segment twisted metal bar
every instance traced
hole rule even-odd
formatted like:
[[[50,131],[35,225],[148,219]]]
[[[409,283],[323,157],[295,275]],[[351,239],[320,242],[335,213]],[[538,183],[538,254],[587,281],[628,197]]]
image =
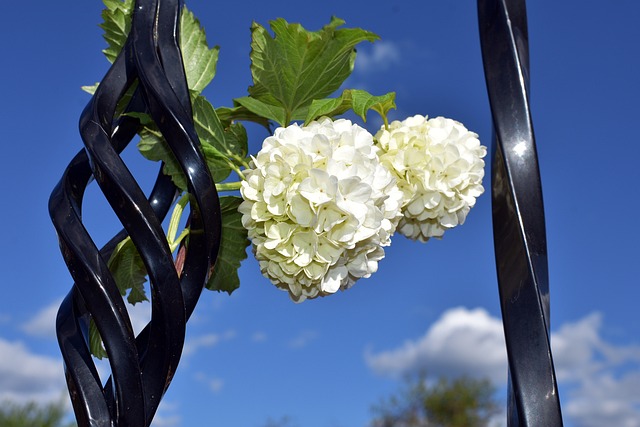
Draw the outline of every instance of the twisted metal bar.
[[[538,426],[553,427],[563,425],[549,338],[549,292],[545,225],[541,184],[534,136],[529,107],[529,67],[528,36],[525,0],[478,0],[480,33],[485,75],[493,119],[495,137],[492,171],[492,191],[494,240],[501,304],[509,367],[508,426]]]
[[[80,129],[85,147],[71,162],[52,193],[49,204],[50,215],[58,234],[62,253],[75,283],[59,309],[57,320],[58,339],[65,365],[66,379],[79,426],[149,426],[161,399],[175,373],[183,347],[186,322],[196,305],[210,267],[216,261],[221,235],[220,207],[215,187],[199,149],[199,142],[193,123],[190,101],[178,43],[180,4],[178,0],[136,0],[130,34],[123,49],[104,78],[81,116]],[[148,111],[158,126],[186,176],[191,199],[190,226],[192,231],[182,271],[178,274],[161,224],[175,198],[176,190],[169,178],[160,173],[148,200],[119,155],[135,135],[139,122],[134,118],[124,115],[114,118],[119,100],[137,81],[137,87],[126,111]],[[151,286],[151,320],[144,330],[135,338],[124,303],[106,263],[117,243],[129,235],[145,263]],[[82,223],[82,200],[85,189],[94,178],[125,228],[99,251]],[[112,375],[103,385],[89,351],[87,327],[89,316],[94,320],[103,340],[109,359]]]

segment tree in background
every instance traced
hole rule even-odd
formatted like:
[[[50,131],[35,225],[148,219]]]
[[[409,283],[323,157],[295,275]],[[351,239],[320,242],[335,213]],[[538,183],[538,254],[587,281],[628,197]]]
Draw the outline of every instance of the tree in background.
[[[404,387],[397,395],[393,395],[372,408],[376,416],[372,423],[372,427],[486,427],[492,416],[497,414],[499,406],[494,398],[495,390],[489,380],[484,379],[480,380],[468,377],[461,377],[453,379],[441,378],[435,383],[427,382],[427,375],[423,372],[406,377]]]
[[[45,405],[34,402],[23,404],[5,402],[0,405],[0,426],[5,427],[70,427],[75,426],[75,423],[65,421],[66,413],[63,403],[56,404],[54,403]]]

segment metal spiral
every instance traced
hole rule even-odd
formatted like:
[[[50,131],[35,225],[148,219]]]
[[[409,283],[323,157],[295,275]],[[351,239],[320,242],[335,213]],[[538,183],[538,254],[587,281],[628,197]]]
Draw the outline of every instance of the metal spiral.
[[[549,337],[549,288],[545,224],[541,185],[535,141],[529,107],[529,61],[527,19],[524,0],[478,0],[480,35],[486,81],[493,119],[494,133],[492,176],[492,195],[494,240],[501,306],[508,357],[509,371],[508,426],[563,426]]]
[[[217,258],[221,233],[220,207],[215,187],[200,151],[178,41],[180,0],[136,0],[130,33],[124,47],[80,117],[80,130],[85,147],[69,164],[51,196],[48,208],[59,238],[62,253],[75,283],[59,308],[56,326],[70,395],[79,426],[122,427],[149,426],[177,368],[184,342],[186,321],[193,312],[211,266]],[[480,32],[485,73],[495,132],[492,174],[492,192],[495,252],[509,366],[508,425],[559,427],[563,425],[549,339],[549,294],[545,224],[539,171],[528,98],[529,82],[528,32],[524,0],[478,0]],[[125,111],[146,111],[151,115],[179,163],[186,178],[191,199],[190,226],[192,231],[183,267],[178,274],[161,225],[178,192],[168,177],[160,173],[148,199],[119,156],[135,135],[140,122],[132,116],[116,115],[116,108],[129,88],[138,85]],[[106,262],[117,244],[129,235],[144,261],[151,284],[151,321],[136,338],[125,305]],[[94,179],[124,227],[99,251],[82,223],[82,203],[85,190]],[[101,380],[89,350],[87,326],[89,317],[94,319],[108,353],[112,376],[106,381]]]
[[[71,162],[50,197],[49,211],[58,235],[62,254],[75,282],[59,309],[56,326],[70,395],[79,426],[149,426],[178,365],[184,343],[186,322],[195,307],[210,268],[216,261],[221,235],[221,217],[218,196],[199,147],[178,40],[180,7],[179,0],[136,0],[131,29],[125,45],[81,115],[80,131],[85,147]],[[178,273],[161,224],[178,193],[169,178],[160,173],[148,199],[118,155],[135,136],[139,124],[136,118],[125,115],[115,116],[117,106],[125,92],[135,84],[137,88],[125,111],[147,111],[158,126],[184,173],[190,195],[190,239],[182,270]],[[106,263],[117,243],[129,235],[145,263],[151,286],[151,320],[144,330],[135,338],[124,302]],[[96,181],[123,226],[123,230],[99,251],[82,223],[82,202],[85,189],[92,180]],[[102,381],[89,351],[87,326],[89,315],[95,322],[107,351],[112,375],[106,382]]]

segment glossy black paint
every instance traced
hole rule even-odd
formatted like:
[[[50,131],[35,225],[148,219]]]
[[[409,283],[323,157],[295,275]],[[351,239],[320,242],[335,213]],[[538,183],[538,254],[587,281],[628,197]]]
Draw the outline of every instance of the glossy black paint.
[[[529,106],[529,61],[527,19],[524,0],[478,0],[480,35],[487,88],[493,117],[494,137],[492,176],[492,197],[495,252],[501,303],[509,366],[508,426],[538,426],[553,427],[563,425],[549,338],[549,288],[544,210],[536,147]]]
[[[51,195],[49,212],[59,237],[61,250],[75,283],[61,305],[57,319],[58,341],[62,352],[69,391],[79,426],[130,427],[149,426],[177,367],[183,347],[186,321],[193,311],[203,287],[209,267],[215,262],[220,242],[221,225],[218,196],[201,153],[192,120],[192,112],[178,44],[179,0],[137,0],[130,35],[123,49],[81,116],[80,129],[85,148],[74,157]],[[559,427],[563,425],[549,342],[549,293],[545,229],[540,177],[528,100],[529,70],[527,23],[524,0],[478,0],[478,8],[483,58],[495,132],[492,173],[494,235],[501,304],[509,363],[508,425]],[[173,202],[177,191],[168,177],[159,172],[155,187],[147,199],[119,155],[135,135],[139,122],[128,115],[113,119],[117,103],[136,81],[139,85],[127,109],[138,111],[146,110],[152,115],[185,173],[192,198],[190,221],[192,229],[202,231],[192,234],[182,274],[178,277],[161,225]],[[129,235],[144,259],[152,284],[152,319],[145,329],[135,338],[122,298],[106,263],[116,244]],[[125,228],[99,251],[82,223],[82,203],[84,192],[91,181],[95,180]],[[108,351],[112,375],[103,385],[87,346],[87,329],[89,314],[94,318]]]
[[[149,426],[177,368],[184,342],[186,321],[193,311],[205,282],[209,268],[216,260],[220,242],[221,222],[218,195],[199,148],[199,142],[193,123],[191,106],[178,43],[179,0],[136,0],[131,32],[124,47],[80,117],[80,131],[85,147],[70,163],[51,195],[49,205],[50,214],[59,237],[61,250],[75,283],[60,307],[57,319],[58,339],[64,361],[68,387],[79,426]],[[139,121],[126,115],[114,120],[115,108],[127,89],[137,82],[138,86],[127,108],[136,111],[148,111],[159,127],[187,177],[189,192],[192,196],[190,217],[191,235],[183,269],[179,278],[161,224],[176,196],[176,189],[168,178],[160,173],[148,200],[119,155],[135,135]],[[122,298],[106,263],[115,246],[129,235],[142,256],[150,278],[152,306],[151,321],[136,339]],[[99,251],[82,224],[82,200],[85,189],[92,180],[96,182],[125,228]],[[103,386],[87,346],[87,328],[89,315],[94,318],[108,352],[112,375]]]

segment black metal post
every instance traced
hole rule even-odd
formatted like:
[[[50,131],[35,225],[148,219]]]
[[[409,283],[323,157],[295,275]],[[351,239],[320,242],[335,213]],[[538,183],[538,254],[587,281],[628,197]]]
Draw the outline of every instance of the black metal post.
[[[221,235],[220,208],[215,187],[199,149],[178,41],[180,0],[136,0],[131,31],[124,47],[81,116],[80,129],[85,147],[70,163],[51,196],[49,206],[51,218],[58,233],[62,253],[75,282],[61,306],[57,318],[58,338],[66,369],[67,383],[79,426],[124,427],[149,426],[178,365],[184,342],[186,322],[196,305],[210,267],[216,260]],[[528,99],[529,73],[527,21],[524,0],[478,0],[478,8],[483,59],[495,133],[492,187],[495,249],[501,301],[510,372],[508,419],[510,426],[562,426],[562,419],[549,341],[549,293],[545,229],[541,185]],[[169,178],[160,173],[148,199],[118,155],[134,137],[139,123],[135,118],[124,115],[114,118],[119,101],[135,83],[137,88],[126,110],[148,112],[153,117],[185,174],[191,199],[190,225],[193,230],[181,275],[177,272],[161,226],[177,192]],[[122,298],[106,263],[114,247],[129,235],[143,259],[151,281],[152,319],[140,335],[135,337]],[[82,223],[82,199],[87,186],[94,178],[123,225],[123,230],[99,251]],[[106,348],[113,375],[103,386],[87,344],[87,328],[89,316],[95,321]]]
[[[529,61],[527,19],[524,0],[478,0],[480,34],[486,81],[493,119],[494,139],[492,174],[492,190],[494,241],[502,312],[509,367],[508,425],[527,427],[539,426],[554,427],[563,425],[549,338],[549,291],[544,211],[538,162],[529,104]]]
[[[71,162],[51,195],[49,207],[51,217],[58,234],[62,252],[75,283],[60,307],[57,320],[58,339],[65,364],[67,382],[77,420],[80,426],[148,427],[176,370],[183,348],[186,322],[194,308],[204,285],[209,267],[215,262],[220,241],[221,226],[218,196],[199,147],[199,142],[193,123],[191,106],[178,43],[180,7],[179,0],[136,0],[131,30],[125,46],[100,84],[80,118],[80,130],[85,147]],[[192,230],[182,272],[178,275],[161,223],[177,194],[169,178],[160,173],[148,200],[119,155],[135,135],[139,121],[127,116],[114,117],[118,105],[126,91],[137,82],[137,88],[127,108],[131,111],[148,111],[157,124],[186,176],[191,197],[190,226]],[[151,321],[136,339],[121,296],[106,263],[116,244],[129,235],[143,259],[150,279],[152,299]],[[85,189],[93,178],[96,182],[125,228],[99,251],[82,224],[82,200]],[[87,327],[89,315],[95,321],[108,354],[112,375],[104,386],[87,347]]]

